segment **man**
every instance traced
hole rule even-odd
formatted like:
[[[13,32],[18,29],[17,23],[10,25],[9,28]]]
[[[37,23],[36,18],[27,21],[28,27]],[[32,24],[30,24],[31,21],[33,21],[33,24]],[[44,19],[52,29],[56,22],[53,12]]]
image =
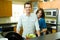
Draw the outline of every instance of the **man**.
[[[40,28],[39,28],[37,16],[35,14],[31,13],[32,7],[31,3],[28,2],[24,4],[24,8],[25,12],[24,14],[20,16],[20,18],[18,22],[17,29],[17,33],[19,33],[20,29],[20,27],[23,27],[23,35],[22,35],[25,39],[26,37],[26,35],[29,34],[35,34],[35,30],[36,28],[36,32],[39,37],[40,35]]]

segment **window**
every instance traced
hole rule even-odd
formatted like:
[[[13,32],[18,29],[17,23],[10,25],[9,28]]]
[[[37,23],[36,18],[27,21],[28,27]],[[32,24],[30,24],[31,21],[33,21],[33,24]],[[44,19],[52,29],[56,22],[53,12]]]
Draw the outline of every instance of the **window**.
[[[20,16],[21,14],[22,16],[23,12],[24,5],[18,4],[12,4],[12,14],[11,21],[16,22],[17,22]]]

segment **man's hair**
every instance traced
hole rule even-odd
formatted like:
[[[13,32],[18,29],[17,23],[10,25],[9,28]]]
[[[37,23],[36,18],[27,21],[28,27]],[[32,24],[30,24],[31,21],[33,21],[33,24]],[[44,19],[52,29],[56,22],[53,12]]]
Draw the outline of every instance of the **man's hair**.
[[[32,6],[31,2],[26,2],[24,5],[24,9],[26,4],[27,4],[31,6],[32,8]]]

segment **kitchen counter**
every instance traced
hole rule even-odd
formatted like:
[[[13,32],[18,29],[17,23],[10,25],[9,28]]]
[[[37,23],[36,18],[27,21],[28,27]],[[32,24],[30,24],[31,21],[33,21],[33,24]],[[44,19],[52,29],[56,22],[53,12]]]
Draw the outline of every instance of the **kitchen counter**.
[[[56,33],[55,33],[47,35],[41,36],[36,38],[30,39],[28,40],[55,40],[60,38],[60,32]]]
[[[60,38],[60,32],[55,33],[51,34],[38,37],[31,39],[28,40],[55,40]],[[4,38],[1,36],[0,34],[0,38]]]
[[[4,37],[6,33],[11,31],[15,31],[15,27],[17,26],[17,22],[2,22],[4,23],[0,23],[0,34],[1,32]]]
[[[17,24],[17,22],[2,22],[4,23],[0,23],[0,25],[8,25],[13,24]]]
[[[0,38],[0,40],[9,40],[6,38]]]
[[[0,33],[0,38],[4,38],[3,37]]]

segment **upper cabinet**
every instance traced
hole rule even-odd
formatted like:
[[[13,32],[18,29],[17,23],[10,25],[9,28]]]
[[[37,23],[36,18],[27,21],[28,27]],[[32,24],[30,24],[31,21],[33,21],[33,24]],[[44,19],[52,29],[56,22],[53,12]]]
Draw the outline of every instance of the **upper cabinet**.
[[[0,17],[8,17],[12,16],[12,1],[10,0],[11,1],[7,0],[0,0]]]
[[[38,3],[38,7],[41,8],[48,9],[52,8],[56,8],[60,9],[60,0],[52,0],[54,1],[51,0],[46,2],[39,1]]]

